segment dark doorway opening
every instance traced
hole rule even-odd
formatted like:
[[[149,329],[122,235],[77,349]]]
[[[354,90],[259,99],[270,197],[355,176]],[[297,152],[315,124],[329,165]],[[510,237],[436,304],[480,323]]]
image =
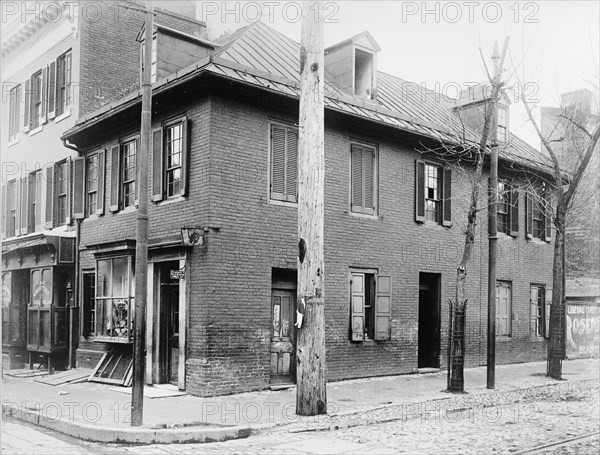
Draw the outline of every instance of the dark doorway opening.
[[[271,365],[270,383],[274,385],[281,384],[291,384],[295,382],[295,360],[296,334],[294,329],[296,305],[296,288],[297,274],[295,270],[279,269],[273,268],[272,273],[271,318],[271,345],[270,349]]]
[[[173,270],[179,270],[179,261],[171,261],[158,263],[159,287],[159,303],[158,307],[159,315],[159,370],[158,379],[159,383],[169,383],[177,385],[178,383],[179,339],[179,295],[180,281],[176,278],[171,278],[170,273]]]
[[[420,273],[419,280],[419,315],[418,338],[418,368],[439,368],[440,340],[440,274],[424,273]]]

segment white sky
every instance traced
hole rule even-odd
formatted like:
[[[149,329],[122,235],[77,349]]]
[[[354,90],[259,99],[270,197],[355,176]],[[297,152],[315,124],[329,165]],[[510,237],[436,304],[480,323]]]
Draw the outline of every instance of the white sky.
[[[598,1],[498,1],[417,2],[403,1],[336,1],[323,3],[329,19],[325,25],[325,46],[331,45],[366,30],[370,32],[382,49],[378,56],[378,65],[380,70],[453,96],[459,86],[465,88],[465,83],[485,81],[486,77],[479,52],[480,47],[488,61],[495,40],[501,47],[506,35],[510,37],[506,79],[509,87],[524,87],[530,101],[539,100],[544,106],[558,106],[560,93],[583,88],[597,92],[599,76],[600,9]],[[210,38],[216,38],[227,30],[231,31],[256,20],[259,15],[257,6],[262,7],[262,21],[295,40],[300,42],[300,21],[296,19],[299,2],[258,0],[254,2],[197,2],[198,18],[207,21]],[[535,146],[539,147],[539,141],[527,119],[523,105],[517,99],[511,108],[511,130]]]

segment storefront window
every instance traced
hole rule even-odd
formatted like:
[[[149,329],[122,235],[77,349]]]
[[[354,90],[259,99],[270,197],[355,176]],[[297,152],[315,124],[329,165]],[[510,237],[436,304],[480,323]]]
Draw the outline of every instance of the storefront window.
[[[36,269],[31,272],[31,305],[38,306],[49,306],[52,302],[52,269]]]
[[[133,301],[132,294],[133,271],[130,257],[119,257],[115,258],[97,260],[96,287],[96,338],[116,342],[126,342],[130,341],[133,319],[131,311],[131,306]]]

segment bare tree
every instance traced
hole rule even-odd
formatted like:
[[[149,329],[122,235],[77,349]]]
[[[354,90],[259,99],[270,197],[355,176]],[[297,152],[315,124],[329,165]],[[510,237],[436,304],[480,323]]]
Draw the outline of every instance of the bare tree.
[[[564,350],[565,268],[565,237],[568,218],[574,208],[574,200],[587,169],[595,154],[600,136],[600,123],[597,119],[591,124],[587,124],[585,118],[580,115],[576,108],[564,108],[558,117],[555,128],[562,128],[559,139],[551,139],[552,134],[544,135],[533,115],[533,109],[526,99],[523,100],[528,116],[544,148],[550,156],[553,180],[545,182],[551,188],[556,204],[551,217],[552,222],[556,230],[553,265],[553,291],[550,317],[547,370],[548,376],[558,379],[562,377],[562,360],[565,354]],[[560,143],[562,150],[568,153],[571,159],[566,162],[560,159],[556,142]],[[582,200],[588,197],[597,197],[597,190],[586,195],[581,192]],[[548,207],[547,200],[544,207]]]

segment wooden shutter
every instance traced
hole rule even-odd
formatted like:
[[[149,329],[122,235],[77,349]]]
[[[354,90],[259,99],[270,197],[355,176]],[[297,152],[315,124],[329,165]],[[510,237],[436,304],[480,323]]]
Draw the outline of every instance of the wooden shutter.
[[[37,232],[41,231],[43,226],[42,215],[41,217],[42,212],[41,207],[42,209],[42,172],[40,171],[35,173],[35,193],[36,191],[35,223],[34,230]]]
[[[53,185],[52,192],[53,196],[52,209],[52,219],[53,223],[52,227],[59,226],[59,216],[58,211],[59,207],[58,200],[58,185],[60,164],[55,164],[53,171],[53,180],[52,178]]]
[[[48,65],[42,69],[42,78],[39,97],[40,97],[41,104],[40,109],[41,109],[40,124],[43,124],[47,122],[47,111],[48,105],[47,107],[48,98],[47,94],[48,88]]]
[[[363,148],[362,152],[364,176],[363,181],[364,182],[363,189],[364,199],[363,204],[363,208],[367,214],[374,214],[375,199],[374,188],[375,154],[373,149]]]
[[[141,148],[141,138],[138,136],[135,141],[135,167],[136,165],[135,174],[136,175],[135,182],[135,186],[134,190],[135,196],[134,205],[136,208],[139,207],[139,196],[140,174],[140,165],[139,160]],[[148,178],[148,176],[144,176],[144,178]]]
[[[53,119],[56,115],[56,91],[57,87],[56,80],[56,61],[54,61],[49,65],[48,76],[48,119]]]
[[[415,164],[415,221],[420,222],[425,222],[425,162],[416,159]]]
[[[360,211],[363,203],[363,190],[364,186],[363,181],[363,169],[362,148],[352,144],[351,151],[351,209],[353,211]]]
[[[364,341],[364,312],[365,290],[365,278],[364,274],[360,274],[351,274],[351,341]]]
[[[98,167],[97,196],[97,206],[96,215],[104,215],[105,197],[105,167],[106,155],[104,149],[98,153]],[[85,204],[85,192],[84,194],[84,206]]]
[[[30,233],[35,232],[35,214],[33,205],[33,201],[36,196],[36,187],[35,174],[29,174],[27,177],[27,198],[28,202],[27,211],[27,232]]]
[[[442,222],[443,226],[450,227],[452,226],[452,210],[451,201],[452,197],[451,188],[452,184],[451,169],[447,167],[442,170],[440,167],[440,171],[442,172],[442,180],[441,184],[443,188],[442,201]]]
[[[510,206],[509,210],[510,216],[510,235],[517,238],[519,229],[519,192],[516,188],[512,187],[510,189]]]
[[[546,191],[544,195],[544,221],[545,235],[544,240],[551,243],[552,235],[552,204],[550,192]]]
[[[74,171],[73,160],[70,158],[68,158],[66,163],[67,179],[66,185],[67,191],[66,201],[67,205],[66,223],[68,226],[71,222],[71,219],[73,203],[73,184],[74,180],[73,177]]]
[[[46,168],[46,187],[45,210],[45,214],[44,227],[47,229],[52,229],[53,225],[54,203],[54,167],[55,166],[51,165]]]
[[[28,230],[29,218],[28,181],[28,177],[24,177],[20,179],[19,178],[20,192],[21,197],[20,202],[20,227],[19,234],[22,235],[27,234]]]
[[[276,125],[272,125],[271,132],[271,182],[270,195],[271,199],[281,200],[285,200],[285,175],[286,171],[285,160],[285,148],[286,144],[285,137],[285,128]]]
[[[291,128],[287,128],[286,155],[286,173],[285,177],[286,185],[286,200],[292,202],[297,202],[297,187],[298,165],[298,131]]]
[[[190,145],[188,140],[189,136],[190,121],[185,118],[182,122],[182,136],[183,140],[182,149],[181,188],[180,193],[182,196],[186,196],[188,191],[188,179],[189,149]]]
[[[376,285],[375,321],[375,340],[391,340],[391,312],[392,290],[392,280],[391,276],[383,275],[378,275]]]
[[[85,217],[84,196],[85,187],[84,183],[85,157],[77,157],[73,159],[73,217],[76,219],[82,219]]]
[[[7,211],[8,211],[7,196],[7,185],[3,184],[1,187],[1,204],[0,202],[1,210],[1,235],[2,239],[6,238],[6,233],[7,231],[6,226],[8,218]]]
[[[115,212],[119,210],[120,200],[119,202],[120,184],[120,146],[116,146],[111,149],[111,170],[110,193],[110,205],[109,209],[111,212]]]
[[[544,336],[547,337],[549,336],[550,314],[553,295],[553,290],[547,288],[545,291],[545,327]]]
[[[163,164],[164,166],[163,150],[162,127],[157,129],[153,130],[152,135],[152,191],[151,201],[158,202],[163,199],[163,185],[164,177]]]
[[[538,332],[538,320],[537,316],[538,306],[538,287],[533,285],[530,289],[530,332],[535,336]]]
[[[529,239],[533,238],[533,200],[532,196],[528,190],[525,194],[526,202],[526,237]]]
[[[24,118],[24,132],[28,132],[30,129],[30,122],[31,100],[31,81],[29,78],[25,83],[25,95]]]

